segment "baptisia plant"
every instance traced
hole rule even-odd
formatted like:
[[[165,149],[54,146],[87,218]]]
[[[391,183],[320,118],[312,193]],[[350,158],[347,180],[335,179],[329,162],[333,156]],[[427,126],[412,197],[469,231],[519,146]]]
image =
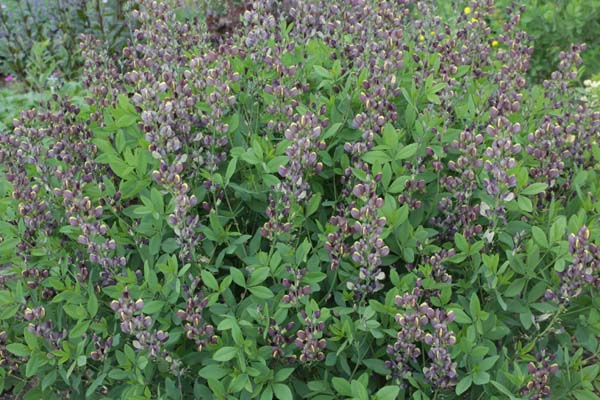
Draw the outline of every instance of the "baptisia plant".
[[[522,6],[499,7],[491,0],[454,2],[452,8],[431,0],[248,1],[233,32],[215,35],[185,8],[201,2],[135,0],[128,18],[129,39],[117,55],[98,36],[82,36],[84,101],[59,95],[31,110],[23,110],[9,131],[0,133],[0,391],[31,398],[151,399],[506,399],[596,399],[599,322],[598,285],[600,114],[593,101],[582,101],[578,82],[584,45],[566,45],[552,77],[539,85],[528,81],[533,46],[521,24]]]

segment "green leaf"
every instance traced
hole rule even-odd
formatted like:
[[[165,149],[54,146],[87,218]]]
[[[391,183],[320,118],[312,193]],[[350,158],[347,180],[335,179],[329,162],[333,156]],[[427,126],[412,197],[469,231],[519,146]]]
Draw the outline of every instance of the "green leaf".
[[[260,400],[272,400],[273,396],[273,391],[271,386],[267,386],[260,396]]]
[[[354,397],[354,395],[351,386],[349,382],[342,378],[337,377],[333,377],[331,383],[335,390],[340,394],[344,396],[353,397]]]
[[[119,157],[114,156],[110,156],[108,162],[109,165],[113,172],[120,178],[125,179],[129,177],[133,171],[133,167],[131,167],[124,161]]]
[[[137,120],[137,116],[135,115],[130,114],[127,114],[120,116],[115,123],[116,128],[123,128],[131,126],[136,124]]]
[[[322,137],[322,139],[327,139],[335,135],[342,126],[342,123],[338,123],[332,124],[325,132]]]
[[[87,305],[87,310],[89,314],[89,315],[94,316],[97,314],[99,306],[98,307],[98,302],[97,298],[94,293],[93,290],[90,290]]]
[[[81,320],[70,330],[69,334],[69,338],[72,339],[80,339],[84,335],[88,328],[90,324],[90,321],[86,320]]]
[[[46,354],[39,351],[36,351],[32,353],[31,357],[27,363],[26,368],[26,377],[28,378],[34,376],[41,366],[42,367],[48,363],[48,357],[47,359]]]
[[[239,269],[235,268],[230,268],[230,273],[233,280],[237,285],[241,287],[246,288],[246,283],[244,274]]]
[[[27,357],[29,356],[31,352],[29,348],[23,344],[19,343],[11,343],[6,346],[7,350],[11,353],[17,356],[22,357]]]
[[[314,272],[309,272],[302,278],[302,282],[310,284],[314,284],[320,282],[325,279],[327,278],[327,274],[317,271],[312,271]]]
[[[449,308],[449,311],[452,311],[455,315],[455,322],[459,324],[470,324],[472,323],[472,319],[461,309],[457,308],[451,308],[453,307]]]
[[[471,375],[468,375],[460,380],[455,389],[455,394],[460,395],[467,391],[472,384],[473,380]]]
[[[410,178],[407,176],[401,176],[397,178],[390,184],[390,185],[387,190],[390,193],[394,194],[403,192],[405,188],[406,183]]]
[[[41,387],[42,391],[44,391],[52,385],[53,385],[56,380],[57,376],[57,371],[58,370],[54,369],[45,375],[41,383]]]
[[[600,397],[588,390],[578,389],[579,390],[574,390],[572,393],[577,400],[600,400]]]
[[[234,358],[238,355],[239,350],[237,348],[229,346],[225,346],[216,351],[213,355],[213,359],[216,361],[225,362],[230,360]]]
[[[218,380],[212,379],[208,379],[207,382],[211,390],[213,395],[217,396],[217,399],[224,399],[226,394],[226,390],[223,384]]]
[[[512,400],[517,399],[510,390],[500,383],[496,381],[490,381],[491,384],[499,391],[505,395],[510,399]]]
[[[253,295],[259,298],[264,299],[269,299],[273,297],[274,296],[271,290],[263,286],[256,286],[254,287],[250,287],[249,290]]]
[[[151,315],[161,311],[165,304],[165,301],[159,300],[154,300],[146,302],[144,304],[143,312],[146,314]]]
[[[76,358],[77,365],[78,367],[82,367],[86,365],[87,361],[87,357],[85,355],[81,355]]]
[[[418,144],[417,143],[413,143],[403,147],[396,153],[395,160],[402,160],[410,158],[414,156],[417,152],[418,148]]]
[[[353,393],[355,398],[357,398],[361,400],[368,400],[368,392],[366,388],[360,381],[356,380],[352,380],[351,385],[351,389]]]
[[[276,397],[281,400],[293,400],[293,396],[291,391],[289,387],[287,385],[280,383],[276,383],[272,385],[273,390]]]
[[[247,374],[240,374],[233,379],[229,385],[228,390],[233,393],[237,393],[241,391],[246,385],[248,383],[248,379],[249,379]]]
[[[517,200],[518,207],[523,211],[528,212],[532,212],[533,210],[533,206],[531,200],[528,198],[523,196],[519,196]]]
[[[553,243],[561,239],[564,235],[566,231],[567,221],[566,223],[566,218],[563,216],[559,216],[556,220],[552,225],[550,229],[549,238],[550,238],[550,242]]]
[[[280,382],[284,381],[289,378],[290,375],[294,372],[295,368],[282,368],[277,371],[275,375],[274,379],[276,382]]]
[[[383,360],[379,359],[365,359],[364,361],[363,359],[363,364],[372,371],[378,374],[383,376],[387,376],[390,372],[390,370],[389,369],[385,367],[385,363]]]
[[[321,193],[317,192],[312,195],[307,205],[307,208],[305,216],[307,217],[315,213],[318,209],[321,203],[321,199],[322,197]]]
[[[306,261],[312,246],[310,241],[306,238],[297,248],[296,250],[295,261],[297,265],[298,265]]]
[[[533,321],[533,317],[530,309],[528,308],[527,307],[526,311],[522,312],[519,314],[519,318],[524,328],[527,330],[532,327]]]
[[[206,270],[202,270],[201,273],[202,282],[209,288],[214,290],[217,291],[219,290],[219,286],[217,281],[216,279],[210,271]]]
[[[75,320],[79,320],[83,319],[87,317],[87,313],[85,308],[81,305],[68,304],[63,307],[63,309],[67,314],[68,315]]]
[[[398,396],[400,392],[400,387],[398,386],[386,386],[377,391],[375,395],[377,400],[395,400]]]
[[[331,79],[332,77],[331,72],[321,66],[317,65],[314,65],[313,67],[316,74],[321,77],[327,79]]]
[[[401,135],[391,123],[386,123],[383,129],[383,139],[384,143],[392,148],[396,148],[398,146],[399,140]]]
[[[466,239],[462,234],[458,233],[456,233],[454,237],[457,248],[461,251],[466,253],[468,251],[469,245]]]
[[[168,238],[162,242],[161,248],[165,253],[170,254],[176,251],[180,246],[175,238]]]
[[[480,302],[476,292],[474,292],[471,296],[470,302],[469,305],[469,310],[472,318],[477,318],[481,310]]]
[[[263,282],[269,277],[270,273],[270,268],[268,267],[262,267],[258,268],[252,272],[248,281],[248,286],[254,286],[258,285]]]
[[[229,184],[231,178],[232,178],[236,171],[237,165],[237,157],[230,159],[225,175],[225,185]]]
[[[548,185],[545,183],[533,183],[526,188],[521,191],[521,194],[526,196],[535,195],[541,193],[545,190],[547,189]]]
[[[228,375],[231,371],[228,369],[223,368],[217,365],[213,364],[214,365],[208,365],[202,368],[198,373],[199,376],[205,379],[213,379],[218,380]]]
[[[122,369],[116,368],[114,369],[113,369],[108,373],[108,377],[112,379],[121,380],[126,379],[128,378],[130,374]]]
[[[549,246],[547,238],[543,230],[536,226],[532,226],[532,235],[536,243],[540,245],[542,248],[546,248],[546,250]]]
[[[15,304],[8,306],[4,306],[2,307],[2,311],[0,311],[0,320],[4,320],[12,318],[17,312],[20,306],[19,304]]]
[[[514,297],[521,293],[524,287],[526,282],[526,278],[519,278],[511,283],[507,289],[503,292],[504,297]]]
[[[493,366],[499,358],[499,357],[500,356],[497,355],[486,358],[479,364],[480,371],[486,371],[492,368]]]
[[[377,150],[373,150],[366,153],[362,156],[362,159],[366,162],[373,165],[378,164],[384,164],[384,163],[392,161],[391,157],[386,153],[382,151]]]

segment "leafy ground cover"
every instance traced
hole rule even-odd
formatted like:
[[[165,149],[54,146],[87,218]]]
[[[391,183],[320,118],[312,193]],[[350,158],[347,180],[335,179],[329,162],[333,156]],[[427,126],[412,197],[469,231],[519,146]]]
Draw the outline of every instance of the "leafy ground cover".
[[[83,91],[76,85],[24,100],[36,104],[13,105],[14,120],[5,119],[0,139],[0,390],[30,399],[88,398],[93,399],[437,399],[597,399],[600,265],[599,182],[600,137],[597,82],[579,83],[585,45],[565,43],[556,70],[539,85],[528,80],[534,54],[531,36],[521,29],[522,6],[495,7],[492,0],[475,1],[439,9],[436,1],[251,1],[232,33],[215,35],[201,18],[186,19],[189,3],[136,0],[132,6],[130,42],[116,55],[109,44],[89,34],[82,36]]]

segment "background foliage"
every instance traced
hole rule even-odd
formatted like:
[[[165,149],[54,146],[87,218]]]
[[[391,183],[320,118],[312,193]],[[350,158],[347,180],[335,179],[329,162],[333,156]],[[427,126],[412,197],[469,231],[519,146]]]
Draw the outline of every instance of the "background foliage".
[[[125,44],[127,29],[126,23],[127,13],[127,2],[123,0],[94,0],[90,1],[72,0],[11,0],[2,3],[0,9],[0,75],[14,75],[22,81],[28,81],[35,90],[40,90],[39,82],[56,72],[62,79],[72,79],[78,76],[82,63],[79,48],[79,35],[83,33],[92,34],[101,39],[112,52],[119,51]],[[32,66],[38,62],[42,52],[45,57],[44,63],[45,71],[32,70]]]
[[[51,45],[34,43],[25,76],[2,93],[7,111],[0,137],[0,287],[0,390],[27,398],[294,399],[597,399],[600,265],[599,115],[596,82],[580,85],[584,47],[565,43],[549,76],[535,53],[524,8],[482,1],[437,6],[435,1],[284,2],[254,1],[243,11],[237,27],[216,32],[205,19],[189,18],[191,3],[137,0],[126,20],[128,44],[115,54],[111,38],[81,35],[82,84],[49,81],[45,75],[56,60]],[[23,86],[37,88],[36,95],[14,94]]]

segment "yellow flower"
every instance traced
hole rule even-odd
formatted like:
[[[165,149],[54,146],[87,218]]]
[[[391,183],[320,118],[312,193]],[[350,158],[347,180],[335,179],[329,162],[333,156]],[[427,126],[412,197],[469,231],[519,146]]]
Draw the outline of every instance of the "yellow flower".
[[[494,47],[496,47],[500,44],[499,43],[497,40],[493,40],[491,44],[493,48]]]
[[[467,15],[469,15],[472,11],[471,7],[468,6],[464,8],[464,13]]]
[[[420,41],[424,41],[425,39],[426,38],[422,35],[419,35],[419,39]]]
[[[475,23],[478,22],[478,19],[474,18],[471,18],[471,23]]]
[[[431,31],[430,34],[432,36],[433,36],[437,33],[435,31]]]

